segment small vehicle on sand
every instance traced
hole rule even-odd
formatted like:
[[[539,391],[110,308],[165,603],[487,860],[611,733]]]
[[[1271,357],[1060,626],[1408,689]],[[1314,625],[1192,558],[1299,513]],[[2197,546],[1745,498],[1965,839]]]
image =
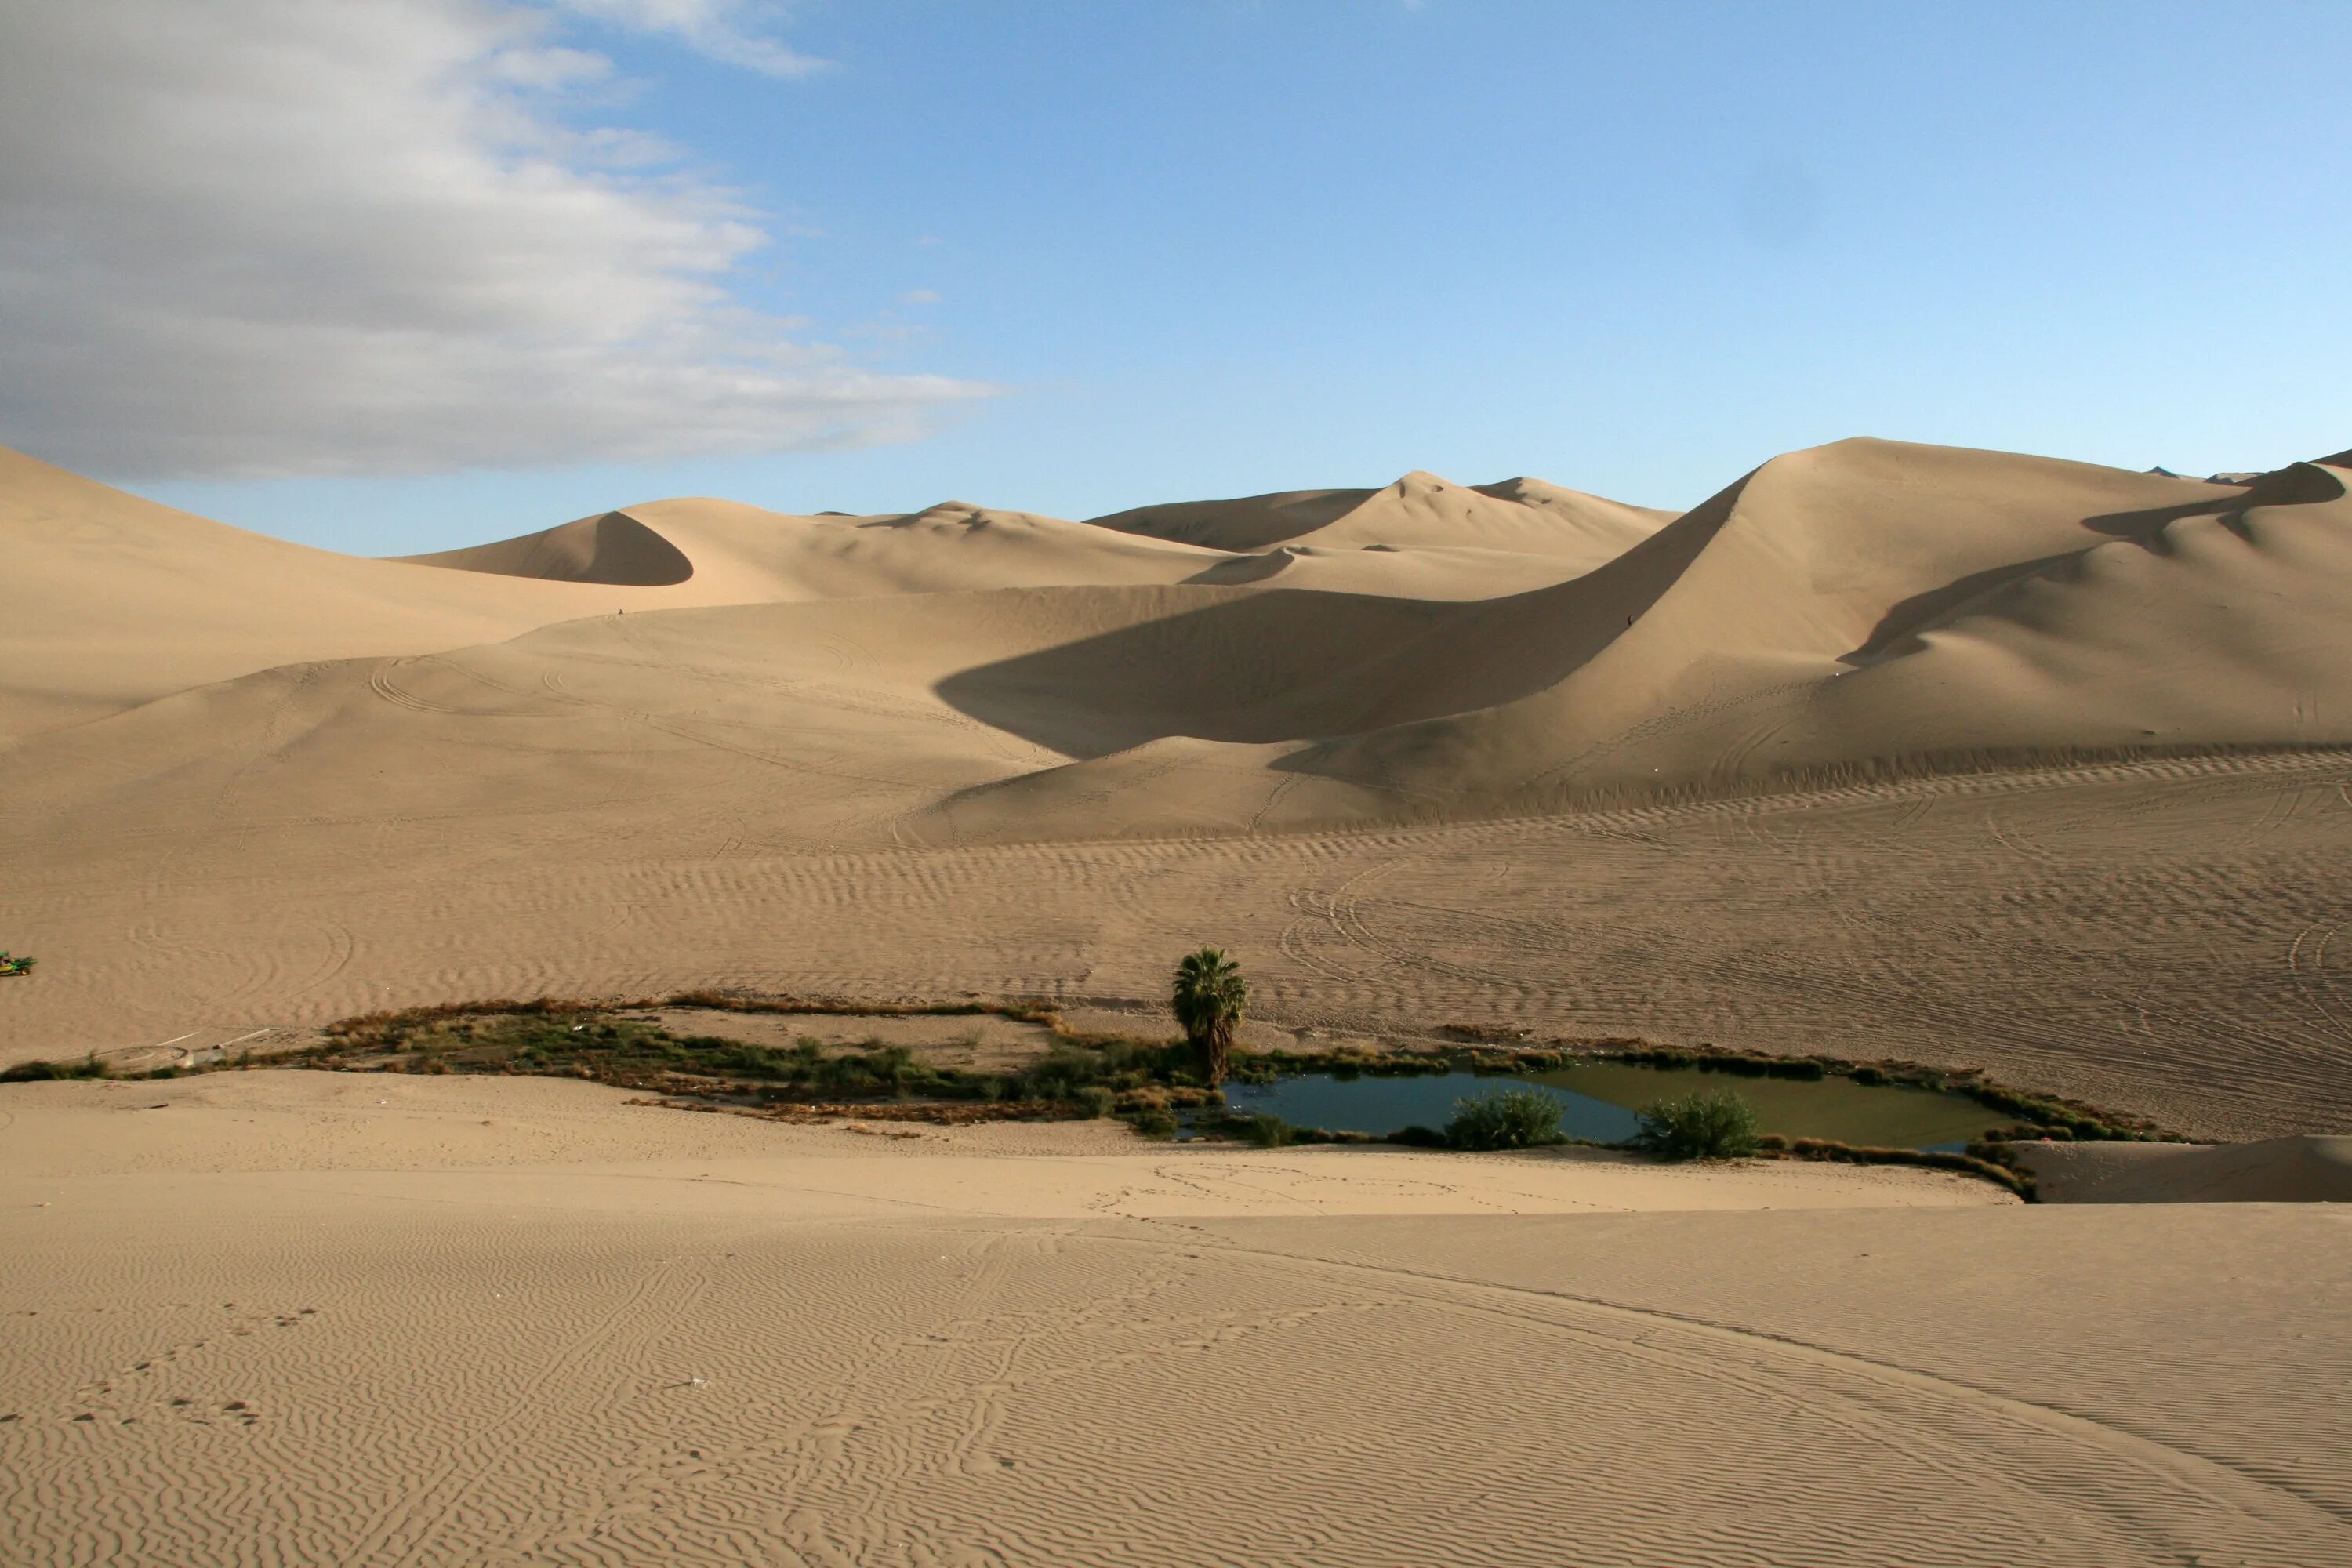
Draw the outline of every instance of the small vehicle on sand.
[[[32,970],[36,961],[32,956],[13,957],[4,950],[0,950],[0,977],[26,974]]]

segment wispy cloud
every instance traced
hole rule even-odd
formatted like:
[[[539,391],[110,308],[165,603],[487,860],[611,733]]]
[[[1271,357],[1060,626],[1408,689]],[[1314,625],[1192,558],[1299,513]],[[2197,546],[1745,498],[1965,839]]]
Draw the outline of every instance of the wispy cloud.
[[[0,439],[69,465],[122,478],[409,472],[866,443],[919,435],[941,406],[990,389],[936,376],[885,374],[745,305],[731,289],[736,268],[769,239],[765,220],[733,193],[675,168],[676,149],[625,127],[576,124],[573,110],[610,89],[613,63],[571,41],[549,10],[488,0],[387,0],[326,6],[310,0],[21,0],[0,11]],[[705,52],[778,76],[814,63],[748,27],[746,8],[709,0],[564,0],[613,24],[667,33]]]
[[[638,32],[666,35],[712,58],[780,78],[802,77],[827,68],[830,62],[799,53],[771,36],[763,24],[772,19],[776,7],[734,0],[553,0],[560,8]]]

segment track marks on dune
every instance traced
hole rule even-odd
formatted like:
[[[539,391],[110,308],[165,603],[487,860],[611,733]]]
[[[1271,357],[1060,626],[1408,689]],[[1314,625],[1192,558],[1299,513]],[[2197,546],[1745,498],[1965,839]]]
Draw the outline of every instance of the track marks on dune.
[[[1459,1312],[1525,1321],[1645,1362],[1664,1377],[1694,1377],[1745,1390],[1761,1401],[1798,1405],[1809,1425],[1836,1426],[1864,1447],[1894,1449],[1968,1490],[1982,1490],[1990,1473],[2021,1492],[2054,1494],[2063,1507],[2096,1516],[2154,1560],[2197,1560],[2217,1521],[2225,1534],[2285,1550],[2352,1550],[2352,1520],[2237,1464],[2142,1433],[2117,1422],[2011,1396],[1916,1365],[1874,1358],[1782,1334],[1650,1307],[1480,1281],[1396,1267],[1257,1252],[1279,1267],[1327,1270],[1339,1278],[1374,1277],[1385,1287]]]
[[[1856,1300],[1817,1303],[1818,1333],[1689,1305],[1515,1283],[1405,1258],[1358,1256],[1352,1229],[1248,1229],[1264,1222],[1087,1222],[937,1218],[852,1223],[651,1214],[608,1202],[508,1215],[494,1194],[388,1205],[331,1241],[331,1287],[341,1297],[297,1332],[256,1317],[251,1337],[226,1339],[182,1392],[258,1412],[257,1425],[0,1427],[0,1452],[41,1501],[42,1529],[0,1520],[0,1553],[30,1568],[103,1557],[126,1568],[201,1562],[1065,1563],[1076,1568],[1249,1561],[1321,1568],[1366,1563],[1804,1564],[2331,1562],[2346,1552],[2346,1521],[2309,1500],[2319,1489],[2281,1486],[2219,1434],[2244,1438],[2265,1397],[2310,1398],[2257,1383],[2221,1409],[2195,1415],[2230,1372],[2184,1391],[2112,1385],[2105,1403],[2030,1403],[1955,1372],[1945,1310],[1924,1289],[1859,1279]],[[299,1205],[267,1215],[204,1205],[205,1245],[153,1248],[137,1239],[41,1232],[36,1262],[68,1281],[117,1277],[125,1239],[141,1260],[132,1294],[169,1300],[234,1274],[253,1283],[255,1300],[291,1300],[284,1279],[320,1268]],[[25,1331],[115,1380],[142,1342],[124,1311],[57,1316]],[[1200,1179],[1223,1196],[1249,1195],[1249,1162],[1172,1160],[1155,1179]],[[2027,1383],[2067,1349],[2028,1342],[2001,1352]],[[257,1536],[249,1520],[299,1496],[299,1511]],[[1870,1333],[1901,1333],[1916,1352],[1872,1351]],[[2189,1448],[2173,1415],[2218,1436]],[[1283,1191],[1264,1193],[1265,1212],[1297,1214]]]
[[[2309,924],[2295,935],[2286,952],[2286,966],[2317,1021],[2343,1044],[2352,1045],[2352,1020],[2348,1020],[2327,966],[2327,954],[2334,940],[2346,922],[2342,920]]]

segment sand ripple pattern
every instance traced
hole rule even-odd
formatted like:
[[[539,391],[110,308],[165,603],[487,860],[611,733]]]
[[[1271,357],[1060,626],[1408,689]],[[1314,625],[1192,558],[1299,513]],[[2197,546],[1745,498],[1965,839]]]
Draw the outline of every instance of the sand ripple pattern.
[[[713,984],[880,999],[983,994],[1154,1002],[1168,955],[1213,939],[1241,953],[1262,1015],[1292,1027],[1395,1034],[1460,1022],[1977,1065],[2014,1079],[2156,1115],[2194,1136],[2251,1138],[2352,1126],[2352,948],[2339,932],[2352,898],[2352,767],[2339,752],[2153,763],[1863,785],[1796,795],[1365,832],[833,852],[772,847],[796,829],[754,802],[689,792],[558,812],[188,825],[162,873],[149,835],[15,840],[8,858],[16,906],[47,911],[40,983],[0,995],[0,1055],[142,1048],[190,1032],[311,1024],[380,1006],[473,996],[632,993]]]
[[[1946,1211],[1930,1237],[1915,1214],[1521,1219],[1016,1222],[951,1216],[841,1222],[617,1213],[442,1184],[406,1189],[319,1177],[238,1199],[121,1204],[78,1188],[85,1228],[9,1215],[9,1255],[50,1280],[38,1312],[7,1301],[0,1555],[13,1564],[768,1564],[1499,1563],[1692,1564],[2323,1563],[2352,1555],[2352,1497],[2322,1381],[2340,1347],[2270,1335],[2260,1295],[2212,1280],[2129,1306],[2130,1247],[2220,1247],[2261,1268],[2312,1245],[2313,1211],[2273,1211],[2224,1237],[2202,1210],[2146,1211],[2132,1234],[2020,1234],[2017,1210]],[[2017,1309],[1969,1320],[1979,1266],[2002,1250],[2047,1263],[2088,1246],[2125,1277],[2062,1288],[2040,1335],[2015,1335]],[[1836,1302],[1768,1285],[1743,1262],[1833,1257],[1847,1272]],[[2132,1312],[2155,1339],[2121,1342],[2099,1308]],[[2147,1345],[2166,1347],[2168,1377],[2147,1375]]]

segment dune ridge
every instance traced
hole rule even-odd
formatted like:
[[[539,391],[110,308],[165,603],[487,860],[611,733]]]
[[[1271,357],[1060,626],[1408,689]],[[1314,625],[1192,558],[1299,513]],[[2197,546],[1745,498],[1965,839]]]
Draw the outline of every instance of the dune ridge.
[[[671,586],[691,578],[695,563],[667,537],[624,511],[611,511],[539,532],[480,546],[394,558],[404,563],[499,575],[613,585]]]

